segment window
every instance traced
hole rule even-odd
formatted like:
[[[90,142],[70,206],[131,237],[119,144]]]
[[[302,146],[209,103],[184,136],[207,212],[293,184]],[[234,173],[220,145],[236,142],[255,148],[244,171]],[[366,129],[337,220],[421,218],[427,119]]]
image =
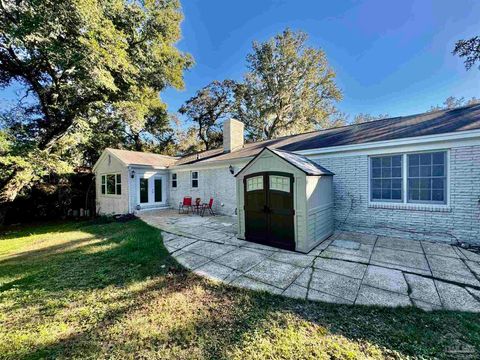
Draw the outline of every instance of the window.
[[[115,175],[113,174],[108,174],[107,177],[107,194],[115,194]]]
[[[117,195],[121,195],[121,174],[116,174],[116,193]]]
[[[121,195],[121,174],[107,174],[101,176],[101,194],[114,195]]]
[[[372,157],[371,161],[370,192],[372,201],[402,201],[402,155],[394,155],[392,156]]]
[[[288,177],[271,175],[269,177],[269,186],[270,190],[274,190],[286,192],[290,192],[290,178]]]
[[[263,176],[256,176],[254,177],[249,178],[246,180],[247,190],[248,191],[263,190]]]
[[[437,151],[435,152],[414,153],[398,155],[370,157],[370,201],[379,202],[427,203],[428,204],[447,204],[447,151]]]
[[[177,188],[177,175],[178,174],[174,173],[172,175],[172,188]]]
[[[408,202],[418,202],[422,203],[426,202],[433,203],[446,203],[446,152],[429,152],[431,153],[408,154]]]
[[[191,174],[191,184],[192,188],[198,188],[198,171],[192,171]]]

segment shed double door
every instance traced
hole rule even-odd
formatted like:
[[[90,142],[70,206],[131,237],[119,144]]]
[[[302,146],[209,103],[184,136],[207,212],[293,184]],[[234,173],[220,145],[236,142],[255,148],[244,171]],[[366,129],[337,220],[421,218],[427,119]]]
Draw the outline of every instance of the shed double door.
[[[251,174],[244,178],[245,220],[245,236],[247,241],[268,245],[289,250],[295,250],[294,219],[293,185],[294,179],[292,174],[276,172],[266,172]]]

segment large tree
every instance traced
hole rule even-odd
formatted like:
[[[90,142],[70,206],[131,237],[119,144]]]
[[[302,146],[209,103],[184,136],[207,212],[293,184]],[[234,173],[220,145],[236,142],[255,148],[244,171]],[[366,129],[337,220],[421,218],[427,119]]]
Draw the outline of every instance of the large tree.
[[[233,98],[234,91],[237,85],[233,80],[225,80],[223,81],[214,81],[198,91],[193,97],[186,101],[184,105],[179,109],[179,113],[187,116],[194,124],[198,137],[207,151],[222,144],[222,133],[221,129],[222,121],[232,112]]]
[[[480,36],[476,36],[469,39],[464,40],[460,40],[456,42],[455,47],[452,53],[460,57],[465,59],[464,62],[466,69],[469,70],[475,63],[480,62]]]
[[[244,83],[237,88],[236,95],[236,116],[244,122],[250,137],[255,140],[274,138],[283,135],[293,134],[330,126],[331,116],[336,113],[335,102],[340,100],[342,96],[335,83],[335,73],[328,63],[324,51],[307,45],[307,35],[302,32],[294,32],[288,29],[263,43],[253,42],[253,52],[247,55],[248,72],[245,76]]]
[[[183,73],[192,63],[190,56],[179,51],[174,45],[179,40],[182,15],[178,0],[62,0],[2,0],[0,4],[0,86],[5,87],[15,83],[23,86],[28,101],[23,103],[23,116],[7,116],[3,123],[8,144],[0,155],[0,201],[12,201],[21,189],[53,171],[62,171],[73,163],[64,157],[72,152],[71,146],[83,145],[87,137],[96,138],[110,135],[99,131],[121,131],[138,149],[142,132],[165,129],[168,124],[166,107],[157,94],[167,87],[181,88],[183,84]]]

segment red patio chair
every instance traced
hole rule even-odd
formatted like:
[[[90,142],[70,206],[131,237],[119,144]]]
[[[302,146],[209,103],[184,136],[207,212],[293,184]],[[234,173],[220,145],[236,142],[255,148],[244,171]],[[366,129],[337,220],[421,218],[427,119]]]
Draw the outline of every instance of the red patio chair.
[[[183,202],[180,202],[179,207],[179,214],[183,213],[187,213],[188,215],[189,210],[193,210],[192,202],[192,198],[190,197],[184,197],[183,200]]]
[[[203,204],[202,209],[202,211],[201,216],[203,217],[205,213],[206,210],[208,210],[212,216],[215,216],[215,214],[213,210],[213,205],[214,199],[212,198],[211,197],[208,204]]]
[[[195,213],[200,214],[200,211],[202,207],[201,200],[201,198],[196,198],[193,207],[194,212],[197,212]]]

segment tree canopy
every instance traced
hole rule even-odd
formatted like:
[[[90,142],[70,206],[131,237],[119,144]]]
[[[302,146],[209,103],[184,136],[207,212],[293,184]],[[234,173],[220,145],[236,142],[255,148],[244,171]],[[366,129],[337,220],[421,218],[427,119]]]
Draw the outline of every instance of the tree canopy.
[[[168,129],[166,106],[157,94],[168,87],[183,88],[183,71],[191,66],[192,60],[190,56],[179,51],[175,46],[180,37],[180,24],[182,16],[178,0],[151,0],[137,1],[115,0],[69,0],[17,1],[0,1],[0,86],[5,87],[15,83],[21,84],[25,91],[25,99],[19,105],[22,111],[3,115],[0,161],[0,200],[12,201],[23,187],[51,172],[70,169],[83,155],[75,151],[78,147],[101,152],[98,142],[128,142],[136,149],[162,139]]]
[[[336,113],[335,103],[343,97],[335,82],[335,73],[328,63],[324,51],[307,45],[307,35],[302,32],[295,32],[287,29],[264,43],[253,42],[253,50],[247,57],[248,72],[245,76],[244,82],[237,87],[235,112],[237,117],[244,122],[250,137],[255,140],[275,138],[279,136],[303,132],[319,128],[329,127],[332,115]]]
[[[469,99],[468,100],[463,97],[458,98],[454,96],[448,96],[444,101],[442,105],[438,105],[432,106],[431,107],[429,111],[431,112],[441,110],[445,110],[452,109],[464,106],[472,105],[480,103],[480,99],[473,97]]]
[[[205,150],[220,146],[223,138],[221,128],[222,122],[227,116],[231,114],[232,108],[234,102],[233,97],[236,86],[235,82],[231,80],[225,80],[223,81],[214,81],[198,91],[193,97],[186,101],[184,105],[179,109],[179,113],[187,116],[190,120],[194,122],[194,128]]]
[[[480,62],[480,36],[475,36],[469,39],[457,41],[454,48],[453,53],[464,59],[464,63],[467,70],[469,70],[475,63]]]
[[[389,116],[389,114],[382,114],[374,115],[366,113],[360,113],[355,115],[353,120],[353,124],[359,124],[367,122],[369,122],[382,119],[390,117]]]

